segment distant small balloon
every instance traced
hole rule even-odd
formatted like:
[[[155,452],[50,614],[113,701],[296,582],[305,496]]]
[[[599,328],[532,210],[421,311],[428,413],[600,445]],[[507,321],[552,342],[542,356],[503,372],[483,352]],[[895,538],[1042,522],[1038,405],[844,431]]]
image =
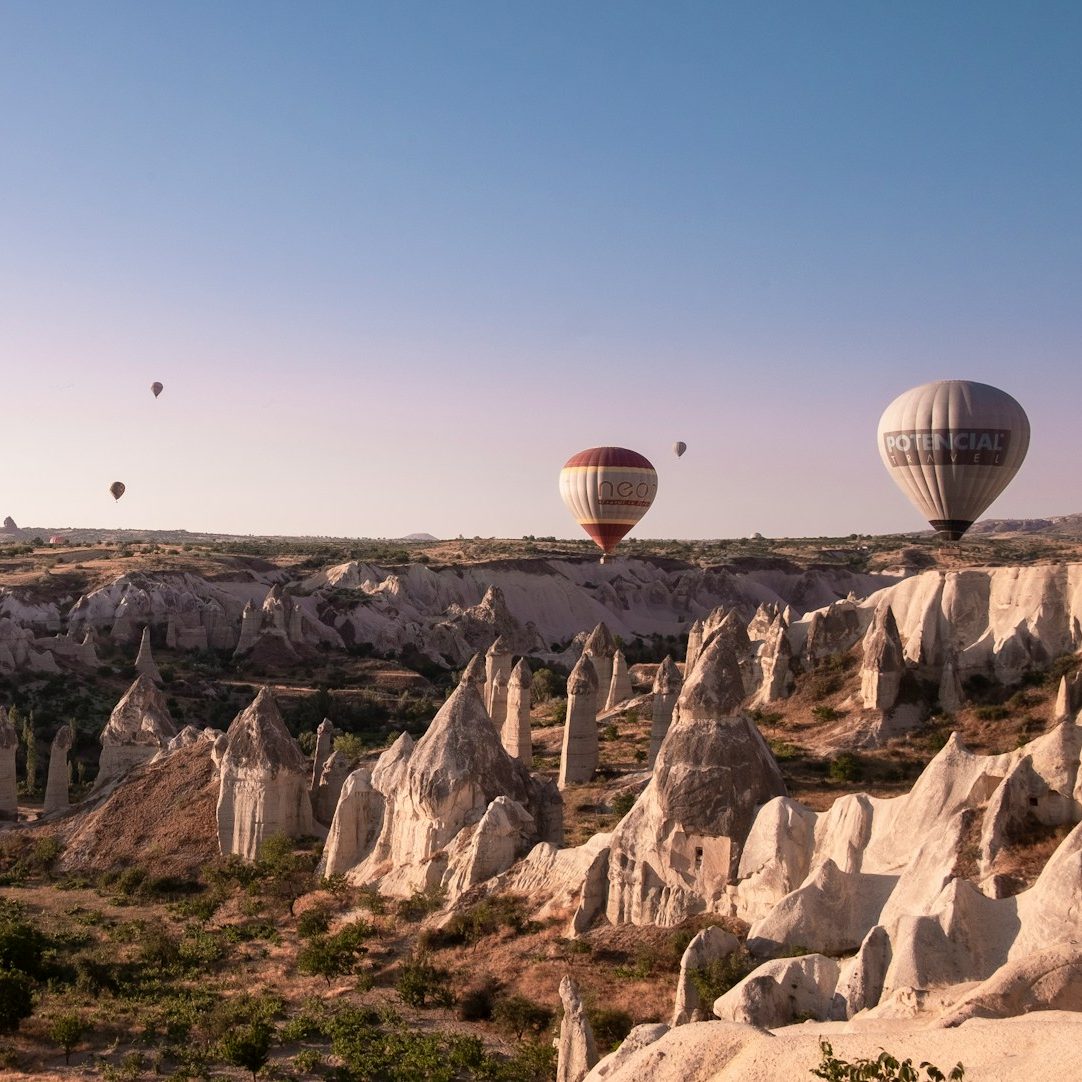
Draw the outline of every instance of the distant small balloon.
[[[162,383],[157,381],[151,384],[151,389],[156,399],[160,394],[164,388]]]
[[[687,450],[687,444],[682,441],[678,441],[673,444],[673,451],[677,457],[681,457]]]
[[[119,500],[126,490],[125,484],[119,481],[115,481],[110,485],[109,490],[115,500]]]

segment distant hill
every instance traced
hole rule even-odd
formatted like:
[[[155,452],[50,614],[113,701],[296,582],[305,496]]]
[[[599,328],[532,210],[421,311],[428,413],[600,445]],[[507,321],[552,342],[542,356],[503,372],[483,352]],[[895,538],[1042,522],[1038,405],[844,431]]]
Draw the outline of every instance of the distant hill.
[[[980,521],[972,526],[969,531],[969,535],[1018,534],[1029,534],[1076,539],[1082,539],[1082,512],[1067,515],[1044,518],[1010,519],[992,519]]]
[[[436,542],[440,539],[429,533],[423,532],[409,534],[395,540],[415,542]]]

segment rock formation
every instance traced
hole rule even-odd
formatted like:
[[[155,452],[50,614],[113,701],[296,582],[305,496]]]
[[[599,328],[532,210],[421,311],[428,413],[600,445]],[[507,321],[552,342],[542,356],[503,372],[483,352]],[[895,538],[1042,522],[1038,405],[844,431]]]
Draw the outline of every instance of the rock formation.
[[[162,693],[150,677],[141,673],[115,707],[100,737],[102,748],[95,790],[121,776],[133,767],[151,759],[176,736],[177,731]]]
[[[332,751],[324,763],[319,782],[311,794],[312,809],[315,820],[323,826],[330,826],[337,807],[344,784],[351,771],[348,759],[339,751]]]
[[[596,720],[599,681],[592,659],[584,652],[567,680],[567,704],[559,774],[559,787],[586,782],[592,777],[597,767],[599,754],[598,728]]]
[[[324,718],[319,725],[316,732],[316,740],[313,757],[313,765],[310,789],[314,801],[316,791],[322,778],[324,766],[333,751],[334,733],[333,725],[329,719]]]
[[[758,673],[758,686],[752,701],[753,706],[764,706],[786,699],[793,688],[792,653],[788,633],[788,627],[783,617],[779,612],[764,632],[756,657],[756,666]]]
[[[531,705],[531,673],[525,659],[521,659],[515,666],[511,674],[507,694],[507,705],[504,722],[501,732],[501,741],[508,754],[517,759],[528,768],[532,765],[532,744],[530,711]]]
[[[674,709],[681,690],[682,680],[679,670],[672,658],[667,656],[658,667],[653,686],[652,717],[650,744],[647,765],[652,770],[662,742],[670,726]]]
[[[598,1053],[592,1031],[576,983],[568,976],[563,976],[559,989],[563,1010],[558,1047],[557,1082],[581,1082],[598,1061]]]
[[[631,810],[614,831],[610,849],[607,913],[610,922],[672,925],[697,912],[716,908],[737,872],[741,850],[758,806],[786,790],[775,762],[757,728],[738,710],[744,693],[738,662],[726,637],[716,637],[706,644],[679,697],[671,728],[660,749],[651,779]]]
[[[1061,677],[1053,710],[1053,720],[1060,721],[1075,718],[1082,709],[1082,672],[1076,671],[1068,675]]]
[[[958,672],[957,655],[952,651],[947,654],[942,666],[938,694],[938,704],[942,710],[953,713],[961,709],[965,703],[965,692]]]
[[[607,689],[607,695],[604,707],[605,711],[613,710],[620,704],[632,698],[633,692],[630,676],[625,656],[621,650],[616,650],[613,659],[611,679]]]
[[[253,860],[258,856],[261,845],[268,837],[278,834],[294,837],[313,835],[314,827],[309,789],[310,781],[306,761],[296,741],[290,736],[271,692],[264,686],[249,706],[235,717],[226,734],[227,744],[220,768],[221,783],[216,815],[221,853]]]
[[[346,873],[368,853],[379,836],[382,825],[383,803],[382,793],[373,789],[371,775],[368,770],[362,768],[352,772],[343,785],[331,824],[319,869],[320,873],[327,877]],[[405,761],[414,747],[408,733],[403,733],[380,761],[392,754],[396,761]]]
[[[605,623],[601,622],[596,625],[587,638],[583,648],[583,655],[592,662],[600,695],[605,695],[611,683],[614,658],[617,648],[611,632]],[[600,709],[602,702],[598,701],[596,705]]]
[[[67,810],[70,805],[69,794],[69,775],[68,754],[72,744],[72,731],[69,725],[61,725],[56,732],[51,746],[43,811],[48,814]]]
[[[701,619],[696,619],[689,628],[684,669],[684,675],[690,674],[694,667],[702,647],[703,639],[703,623]]]
[[[491,719],[498,732],[502,728],[507,709],[507,691],[513,663],[513,656],[503,640],[502,636],[498,636],[485,655],[485,705]]]
[[[424,736],[413,747],[402,738],[380,757],[372,773],[371,787],[377,794],[365,811],[374,820],[379,806],[379,834],[369,848],[359,853],[349,875],[355,883],[375,883],[384,895],[407,896],[418,890],[444,887],[449,905],[464,891],[501,872],[541,840],[559,844],[562,839],[562,804],[553,784],[533,777],[519,761],[508,756],[490,722],[476,684],[461,682],[437,714]],[[345,838],[345,789],[332,828]],[[341,846],[328,847],[328,867],[342,867]]]
[[[902,644],[895,619],[890,606],[886,605],[877,610],[863,641],[863,658],[861,670],[861,696],[864,708],[885,713],[893,708],[897,699],[905,669]]]
[[[460,684],[467,684],[476,687],[483,698],[485,683],[485,661],[480,654],[475,654],[471,659],[463,671],[460,678]]]
[[[18,736],[4,708],[0,706],[0,819],[17,819],[18,811],[18,801],[16,763],[16,756],[18,745]]]
[[[151,652],[150,631],[149,627],[144,627],[135,663],[135,667],[138,672],[145,675],[158,684],[162,683],[161,674]]]
[[[696,934],[682,955],[676,993],[672,1026],[707,1020],[713,1017],[712,1004],[702,1002],[692,976],[696,971],[730,955],[740,948],[740,942],[735,936],[719,927],[709,927]]]

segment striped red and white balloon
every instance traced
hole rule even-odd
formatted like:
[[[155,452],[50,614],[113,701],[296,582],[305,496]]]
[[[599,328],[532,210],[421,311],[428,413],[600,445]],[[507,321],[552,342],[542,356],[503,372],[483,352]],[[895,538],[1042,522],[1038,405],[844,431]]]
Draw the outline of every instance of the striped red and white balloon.
[[[1017,472],[1027,452],[1030,436],[1029,420],[1020,404],[1006,392],[985,384],[959,380],[941,380],[916,387],[899,396],[883,411],[878,430],[879,452],[888,472],[931,525],[949,540],[957,540],[1005,489]]]
[[[653,466],[644,456],[626,448],[614,447],[596,447],[579,452],[566,462],[560,474],[560,493],[571,514],[606,555],[611,553],[626,534],[646,514],[654,500],[657,490],[657,474]]]

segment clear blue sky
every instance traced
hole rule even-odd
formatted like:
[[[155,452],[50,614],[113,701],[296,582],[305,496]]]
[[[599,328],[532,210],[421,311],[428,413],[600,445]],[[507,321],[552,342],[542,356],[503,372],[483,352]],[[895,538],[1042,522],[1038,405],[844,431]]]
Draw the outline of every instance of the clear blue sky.
[[[1075,3],[45,3],[0,1],[0,340],[5,451],[0,510],[27,524],[389,536],[422,529],[440,535],[576,534],[556,491],[559,468],[570,453],[600,442],[635,447],[660,467],[659,500],[636,532],[644,536],[793,535],[919,529],[923,523],[882,469],[874,442],[879,413],[900,391],[933,378],[972,378],[1004,387],[1025,405],[1035,430],[1028,461],[991,515],[1047,515],[1082,510],[1079,404],[1082,378],[1082,5]],[[105,490],[118,477],[130,490],[117,506]],[[678,463],[668,448],[678,438],[691,448]]]

